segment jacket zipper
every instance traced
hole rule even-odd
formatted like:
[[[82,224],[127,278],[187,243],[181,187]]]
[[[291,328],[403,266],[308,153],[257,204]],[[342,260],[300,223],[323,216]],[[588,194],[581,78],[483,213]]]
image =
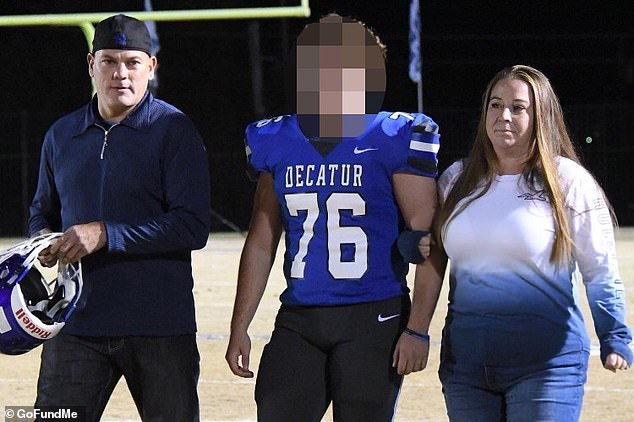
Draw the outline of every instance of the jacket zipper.
[[[98,124],[94,124],[98,127],[101,128],[104,132],[104,138],[100,154],[100,160],[103,160],[106,147],[108,146],[108,135],[111,130],[120,123],[115,123],[108,129],[106,129],[102,126]]]

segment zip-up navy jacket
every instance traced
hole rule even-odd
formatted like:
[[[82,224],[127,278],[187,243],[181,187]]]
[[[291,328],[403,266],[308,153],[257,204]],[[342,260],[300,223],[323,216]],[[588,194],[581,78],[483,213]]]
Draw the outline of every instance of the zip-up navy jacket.
[[[84,285],[81,298],[73,315],[64,328],[64,333],[92,336],[162,336],[188,334],[196,332],[191,261],[191,251],[205,246],[209,234],[210,216],[210,188],[207,156],[201,137],[190,119],[179,110],[147,93],[137,107],[121,122],[109,127],[98,114],[96,95],[90,104],[56,121],[46,133],[42,149],[38,185],[30,210],[29,234],[48,228],[54,231],[63,231],[76,224],[103,221],[107,232],[107,246],[82,259]]]

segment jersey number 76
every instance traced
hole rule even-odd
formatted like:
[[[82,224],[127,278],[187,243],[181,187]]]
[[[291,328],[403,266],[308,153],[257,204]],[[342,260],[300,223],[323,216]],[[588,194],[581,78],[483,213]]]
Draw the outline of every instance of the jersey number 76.
[[[357,193],[332,193],[326,201],[326,209],[327,251],[315,251],[328,254],[328,270],[334,279],[359,279],[366,273],[368,265],[368,243],[367,236],[360,226],[340,226],[340,210],[350,210],[353,216],[363,216],[366,212],[366,205],[364,199]],[[304,278],[305,262],[309,245],[313,237],[316,223],[321,211],[319,207],[317,193],[299,193],[285,195],[287,209],[292,217],[298,217],[300,211],[306,211],[306,217],[302,226],[303,232],[299,239],[298,249],[291,263],[290,274],[291,278]],[[353,260],[342,261],[341,251],[344,244],[354,244],[355,255]]]

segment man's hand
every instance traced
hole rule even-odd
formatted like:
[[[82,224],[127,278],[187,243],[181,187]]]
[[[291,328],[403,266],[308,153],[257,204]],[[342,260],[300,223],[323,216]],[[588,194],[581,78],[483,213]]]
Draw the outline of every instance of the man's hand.
[[[607,357],[604,366],[605,369],[615,372],[618,370],[627,370],[628,366],[627,361],[620,355],[616,353],[610,353]]]
[[[416,338],[405,333],[403,333],[398,340],[393,357],[393,362],[392,366],[396,368],[399,375],[406,375],[412,372],[417,372],[425,369],[428,360],[429,346],[429,342],[427,341]]]
[[[249,370],[249,361],[251,346],[250,338],[245,330],[239,332],[232,332],[226,354],[225,358],[233,374],[245,378],[254,378],[254,373]]]
[[[50,264],[52,255],[64,264],[74,263],[85,256],[91,254],[105,246],[107,240],[105,227],[103,222],[91,222],[91,223],[75,225],[66,230],[62,236],[56,240],[56,242],[44,251],[40,256],[40,261],[44,266],[43,258]]]
[[[38,259],[40,263],[43,267],[53,267],[57,262],[57,255],[50,252],[51,250],[51,245],[40,252],[38,256]]]
[[[38,259],[40,263],[43,267],[52,267],[56,264],[57,260],[57,256],[50,253],[50,246],[42,250],[38,255]],[[31,235],[32,238],[46,234],[52,233],[52,231],[47,227]]]

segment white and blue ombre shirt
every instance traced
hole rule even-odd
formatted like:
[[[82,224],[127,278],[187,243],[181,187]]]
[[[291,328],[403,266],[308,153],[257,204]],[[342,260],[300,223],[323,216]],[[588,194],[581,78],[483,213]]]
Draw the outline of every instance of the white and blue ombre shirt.
[[[538,186],[536,191],[529,189],[521,175],[499,175],[487,193],[450,220],[443,233],[444,246],[451,263],[449,309],[443,334],[443,361],[503,366],[543,362],[562,354],[579,351],[589,351],[589,340],[580,307],[578,273],[582,278],[600,345],[602,361],[611,352],[618,352],[632,364],[632,353],[628,345],[631,340],[631,332],[625,324],[625,295],[617,264],[613,229],[609,211],[595,181],[583,167],[563,157],[558,162],[574,245],[572,265],[558,268],[549,261],[554,241],[554,220],[546,194]],[[443,173],[439,180],[439,188],[442,199],[446,198],[462,169],[462,162],[456,162]]]

